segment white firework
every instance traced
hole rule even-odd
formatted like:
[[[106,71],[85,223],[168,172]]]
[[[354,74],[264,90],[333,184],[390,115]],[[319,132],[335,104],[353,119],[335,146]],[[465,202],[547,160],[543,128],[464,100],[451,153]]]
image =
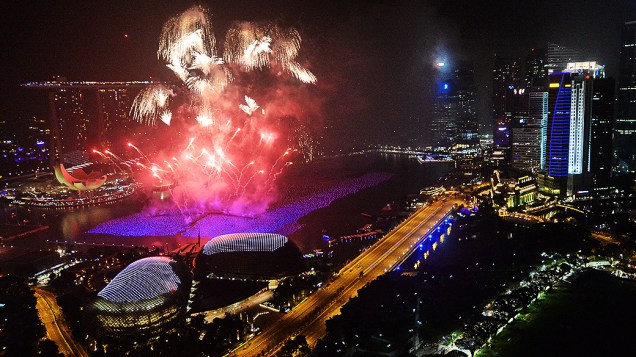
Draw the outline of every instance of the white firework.
[[[169,111],[167,110],[163,112],[160,117],[160,120],[167,125],[170,126],[172,115],[173,114]]]
[[[194,48],[198,48],[200,53],[213,53],[216,41],[212,31],[211,21],[207,12],[202,6],[195,6],[172,18],[165,23],[163,27],[158,50],[158,57],[166,61],[175,64],[174,57],[177,56],[181,59],[193,53],[189,51]]]
[[[245,96],[245,100],[247,105],[241,104],[239,104],[239,108],[246,113],[246,114],[251,116],[253,112],[257,110],[259,107],[256,102],[255,100],[248,96]]]
[[[145,123],[149,125],[154,125],[157,118],[168,108],[170,97],[175,95],[171,89],[165,85],[159,84],[143,89],[136,97],[131,108],[131,112],[135,120],[141,123]]]
[[[292,62],[287,65],[287,70],[297,79],[304,83],[312,84],[316,83],[317,80],[314,74],[309,71],[296,62]]]
[[[223,58],[216,55],[216,40],[212,32],[212,26],[208,12],[200,6],[194,6],[183,13],[170,19],[163,27],[157,54],[159,58],[166,61],[166,65],[185,85],[192,96],[190,101],[198,114],[196,120],[201,126],[208,127],[215,123],[212,113],[220,95],[234,79],[231,69],[235,70],[246,71],[271,67],[273,63],[277,63],[283,71],[304,83],[316,83],[316,77],[296,61],[299,52],[301,40],[300,34],[294,28],[284,29],[270,23],[259,24],[247,22],[238,22],[231,26],[226,35],[223,54]],[[152,125],[159,119],[167,125],[171,124],[172,114],[168,109],[169,98],[175,94],[164,85],[143,90],[137,97],[133,105],[134,119]],[[245,96],[245,104],[239,104],[239,108],[247,114],[252,115],[259,107],[253,99]]]
[[[217,66],[224,64],[224,60],[213,55],[209,56],[204,53],[195,53],[194,58],[191,65],[188,69],[196,70],[200,70],[204,75],[209,75],[215,70]]]

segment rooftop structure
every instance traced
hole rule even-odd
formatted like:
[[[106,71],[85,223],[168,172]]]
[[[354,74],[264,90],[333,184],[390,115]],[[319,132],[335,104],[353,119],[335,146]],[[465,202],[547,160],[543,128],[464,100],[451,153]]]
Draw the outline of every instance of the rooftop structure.
[[[64,81],[27,82],[21,85],[23,88],[28,88],[52,90],[59,89],[112,89],[135,88],[144,88],[150,85],[161,83],[154,81],[112,81],[108,82],[92,81]]]
[[[243,251],[241,252],[254,251],[271,252],[284,246],[288,241],[287,237],[279,234],[267,233],[239,233],[235,234],[230,234],[219,236],[207,242],[203,249],[203,254],[210,255],[226,252],[234,252]]]
[[[174,293],[182,282],[171,266],[172,260],[167,257],[151,257],[135,261],[119,273],[103,290],[98,293],[98,296],[107,300],[115,302],[134,302],[152,299],[163,294]]]
[[[191,283],[191,275],[183,263],[167,257],[149,257],[134,262],[123,270],[102,290],[97,294],[97,298],[86,307],[86,323],[93,331],[93,335],[99,339],[116,340],[140,336],[151,337],[175,327],[181,322],[186,309],[186,305]]]
[[[304,269],[303,257],[297,246],[282,235],[270,233],[239,233],[218,236],[207,242],[195,262],[195,275],[213,278],[235,278],[253,280],[274,280],[301,273]]]

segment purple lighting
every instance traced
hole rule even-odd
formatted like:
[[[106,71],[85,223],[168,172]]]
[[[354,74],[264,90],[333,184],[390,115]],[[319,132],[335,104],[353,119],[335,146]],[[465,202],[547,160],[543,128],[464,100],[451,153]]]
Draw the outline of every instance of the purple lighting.
[[[286,203],[274,208],[255,218],[215,214],[206,216],[192,224],[186,223],[183,217],[176,210],[167,214],[153,215],[146,211],[106,222],[87,232],[94,234],[108,234],[120,236],[166,236],[179,234],[183,236],[195,238],[199,233],[203,236],[210,237],[239,232],[268,232],[288,235],[300,229],[303,225],[296,223],[299,218],[315,210],[330,205],[333,201],[362,190],[379,184],[389,179],[393,175],[386,173],[370,173],[359,177],[340,180],[329,187],[312,187],[311,193],[306,191],[306,184],[303,191],[304,196],[288,199]]]

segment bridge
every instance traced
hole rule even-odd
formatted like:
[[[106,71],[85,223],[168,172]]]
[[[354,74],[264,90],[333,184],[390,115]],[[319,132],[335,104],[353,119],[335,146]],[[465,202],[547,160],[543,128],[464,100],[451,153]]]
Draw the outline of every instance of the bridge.
[[[314,293],[271,326],[267,328],[259,335],[248,341],[231,352],[231,356],[248,356],[267,355],[277,351],[288,338],[298,335],[305,335],[310,346],[315,346],[316,342],[326,334],[326,321],[333,316],[339,314],[340,309],[351,298],[356,296],[358,291],[366,285],[385,273],[394,269],[415,249],[423,237],[427,237],[454,209],[454,204],[463,204],[461,200],[453,199],[451,200],[440,200],[430,205],[422,207],[384,237],[347,264],[339,271],[334,280],[324,286]]]

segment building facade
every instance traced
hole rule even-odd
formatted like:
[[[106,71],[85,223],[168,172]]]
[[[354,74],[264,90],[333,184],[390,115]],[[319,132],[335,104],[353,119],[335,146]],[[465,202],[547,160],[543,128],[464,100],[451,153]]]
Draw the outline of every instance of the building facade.
[[[515,110],[515,103],[518,99],[518,93],[522,82],[520,64],[520,60],[513,58],[505,58],[496,56],[493,69],[492,96],[493,140],[493,151],[492,160],[499,165],[509,163],[511,155],[511,135],[512,117]]]
[[[528,120],[528,126],[537,126],[540,128],[539,137],[534,139],[539,143],[539,166],[538,170],[546,170],[547,131],[548,115],[548,93],[546,89],[541,91],[533,91],[529,93]]]
[[[71,82],[62,77],[58,77],[55,81],[26,83],[21,86],[30,89],[44,90],[48,92],[49,106],[50,150],[50,167],[67,159],[68,155],[77,156],[80,151],[86,153],[95,147],[108,147],[112,144],[118,144],[117,140],[124,141],[133,140],[137,137],[146,138],[138,129],[141,125],[132,120],[129,115],[134,98],[140,89],[144,88],[155,83],[150,81],[128,82]]]
[[[432,126],[433,141],[442,145],[471,142],[477,140],[478,128],[476,105],[476,89],[474,81],[474,71],[472,63],[462,62],[454,68],[446,70],[439,74],[437,92],[434,107]]]
[[[591,194],[594,187],[609,186],[612,149],[612,142],[614,83],[613,79],[603,78],[604,72],[598,70],[603,67],[595,65],[583,70],[576,66],[570,66],[563,72],[551,74],[548,95],[548,119],[546,131],[546,173],[555,179],[561,189],[561,193],[569,196]],[[566,72],[571,69],[574,73]]]
[[[512,128],[512,142],[511,165],[517,169],[534,173],[539,171],[542,159],[541,156],[542,151],[541,136],[543,129],[540,125],[535,125],[528,124],[521,126]]]
[[[636,21],[632,21],[625,24],[622,32],[620,54],[616,120],[615,127],[615,144],[618,158],[624,163],[626,168],[632,171],[636,169]]]
[[[571,73],[560,73],[551,74],[549,78],[548,99],[548,119],[546,135],[546,152],[545,165],[547,174],[552,177],[557,178],[562,178],[567,177],[568,172],[570,135],[570,114],[572,95]]]
[[[591,130],[590,165],[590,170],[594,174],[595,188],[606,188],[610,186],[611,173],[613,154],[613,139],[614,117],[615,80],[612,78],[600,78],[593,81],[592,95]]]
[[[525,68],[525,88],[529,91],[533,91],[537,88],[544,89],[547,85],[547,75],[545,66],[546,64],[546,54],[545,49],[534,49],[534,47],[526,57]]]

